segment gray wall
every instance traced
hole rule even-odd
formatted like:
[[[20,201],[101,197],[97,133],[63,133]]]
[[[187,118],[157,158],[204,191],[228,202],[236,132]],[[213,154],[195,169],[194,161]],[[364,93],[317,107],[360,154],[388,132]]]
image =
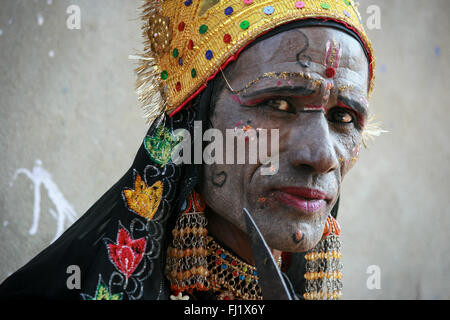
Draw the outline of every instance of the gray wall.
[[[1,0],[0,25],[0,281],[23,265],[49,244],[58,232],[80,217],[129,167],[147,129],[134,90],[134,62],[126,58],[141,48],[138,14],[139,0],[33,0]],[[377,80],[371,107],[388,131],[363,151],[360,160],[345,180],[339,219],[343,229],[344,299],[450,299],[450,247],[448,233],[450,219],[449,198],[450,173],[447,165],[450,149],[448,141],[450,119],[446,96],[450,90],[448,79],[450,67],[450,0],[421,1],[417,0],[363,0],[360,5],[365,22],[369,16],[365,10],[370,4],[381,7],[381,29],[367,30],[377,53]],[[73,3],[81,7],[81,30],[70,30],[66,27],[67,7]],[[367,268],[374,265],[380,269],[380,288],[369,290]],[[31,231],[34,216],[39,217],[37,228]],[[40,204],[35,204],[35,189],[40,197]]]

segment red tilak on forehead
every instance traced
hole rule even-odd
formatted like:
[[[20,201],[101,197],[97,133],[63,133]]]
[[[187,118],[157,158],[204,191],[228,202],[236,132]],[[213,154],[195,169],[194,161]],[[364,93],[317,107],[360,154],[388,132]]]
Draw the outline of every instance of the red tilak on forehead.
[[[326,50],[325,59],[324,63],[327,68],[325,73],[328,78],[334,78],[335,74],[336,74],[336,70],[339,66],[340,60],[342,53],[341,44],[336,42],[336,40],[333,40],[333,43],[329,40],[326,45]]]

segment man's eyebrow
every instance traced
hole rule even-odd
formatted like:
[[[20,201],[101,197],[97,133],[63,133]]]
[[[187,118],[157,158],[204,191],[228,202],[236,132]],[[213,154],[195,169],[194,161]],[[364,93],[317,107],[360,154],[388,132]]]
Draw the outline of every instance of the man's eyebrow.
[[[322,85],[322,80],[313,80],[309,74],[305,74],[302,72],[268,72],[249,82],[240,90],[233,90],[224,76],[224,78],[228,85],[231,91],[235,94],[239,94],[244,93],[259,82],[263,80],[270,79],[282,81],[280,80],[294,80],[298,79],[307,80],[315,87]]]
[[[297,86],[293,85],[295,86],[287,86],[267,87],[259,89],[249,91],[244,95],[241,96],[244,98],[251,98],[257,96],[261,96],[265,94],[275,94],[273,95],[284,93],[284,94],[288,93],[292,95],[299,96],[308,96],[313,95],[316,91],[306,87],[302,86]]]
[[[362,117],[366,118],[368,114],[367,108],[365,108],[362,104],[355,100],[339,95],[338,98],[339,101],[346,106],[351,108],[355,110],[362,115]]]

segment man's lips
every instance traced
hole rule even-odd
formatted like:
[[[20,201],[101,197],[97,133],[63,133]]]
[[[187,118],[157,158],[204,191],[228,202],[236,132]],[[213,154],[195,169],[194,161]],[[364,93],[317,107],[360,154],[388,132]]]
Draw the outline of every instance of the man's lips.
[[[331,200],[327,195],[319,190],[315,189],[292,187],[286,187],[282,188],[279,188],[276,190],[275,197],[280,201],[287,205],[295,208],[306,213],[313,213],[317,212],[323,208],[327,204],[327,200]]]

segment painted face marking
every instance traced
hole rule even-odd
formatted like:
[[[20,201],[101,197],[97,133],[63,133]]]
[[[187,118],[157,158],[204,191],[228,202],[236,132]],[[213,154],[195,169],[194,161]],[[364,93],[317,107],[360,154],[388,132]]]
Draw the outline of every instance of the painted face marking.
[[[299,33],[304,37],[305,43],[302,49],[297,53],[296,58],[298,64],[303,68],[309,68],[311,63],[312,59],[311,57],[305,54],[304,54],[309,47],[309,40],[305,33],[301,32],[303,31],[298,30]]]
[[[322,85],[323,81],[319,79],[313,80],[310,74],[301,72],[268,72],[270,73],[265,73],[257,78],[247,83],[242,89],[238,90],[233,90],[229,85],[228,88],[236,95],[243,93],[246,93],[248,89],[255,85],[263,80],[269,79],[273,79],[278,80],[277,85],[281,86],[282,83],[281,80],[285,80],[299,78],[307,80],[311,84],[314,89]]]
[[[326,111],[324,106],[318,105],[305,105],[305,107],[300,111],[303,112],[324,112]]]
[[[339,92],[343,92],[349,90],[353,90],[354,88],[354,86],[352,85],[343,85],[338,88]]]
[[[336,42],[333,38],[333,42],[329,41],[327,41],[326,47],[326,51],[324,65],[326,66],[326,70],[325,72],[327,77],[330,78],[334,78],[336,74],[336,70],[339,66],[340,61],[342,54],[341,44]]]
[[[222,171],[218,173],[212,178],[212,181],[213,185],[220,188],[223,187],[226,182],[228,176],[227,175],[224,171]]]
[[[304,238],[304,234],[299,230],[294,234],[293,235],[293,240],[296,244],[297,243],[301,242]]]

